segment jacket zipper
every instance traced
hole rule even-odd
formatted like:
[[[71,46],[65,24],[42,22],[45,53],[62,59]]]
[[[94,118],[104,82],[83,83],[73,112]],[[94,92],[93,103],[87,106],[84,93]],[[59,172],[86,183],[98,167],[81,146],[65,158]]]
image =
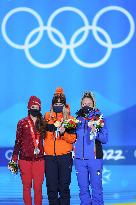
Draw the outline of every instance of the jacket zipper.
[[[84,159],[84,143],[85,131],[85,127],[86,121],[85,121],[84,125],[84,129],[83,142],[83,161]]]
[[[56,156],[56,151],[55,146],[56,148],[55,144],[56,146],[56,139],[55,132],[53,132],[54,137],[55,135],[54,140],[54,156]]]
[[[56,144],[56,134],[54,130],[53,135],[55,136],[54,139],[54,156],[56,156],[56,148],[55,150]],[[57,118],[57,112],[56,114],[56,120]]]

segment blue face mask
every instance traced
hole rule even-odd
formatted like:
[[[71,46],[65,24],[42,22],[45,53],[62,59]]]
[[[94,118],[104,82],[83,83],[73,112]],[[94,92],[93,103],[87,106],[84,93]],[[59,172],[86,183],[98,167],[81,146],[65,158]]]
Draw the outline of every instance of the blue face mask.
[[[58,106],[53,106],[53,111],[57,113],[61,113],[63,110],[63,105],[56,105]]]

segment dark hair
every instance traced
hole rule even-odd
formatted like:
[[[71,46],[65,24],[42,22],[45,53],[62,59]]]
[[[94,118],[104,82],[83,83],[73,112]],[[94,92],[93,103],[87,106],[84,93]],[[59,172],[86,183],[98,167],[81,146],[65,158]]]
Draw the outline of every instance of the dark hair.
[[[60,94],[54,94],[54,96],[52,100],[52,105],[54,105],[54,104],[59,102],[60,99],[60,103],[64,104],[65,106],[66,104],[66,98],[64,94],[62,93]]]
[[[45,138],[46,128],[47,124],[44,120],[44,118],[43,118],[41,113],[37,116],[36,125],[35,123],[36,131],[38,131],[43,139]]]

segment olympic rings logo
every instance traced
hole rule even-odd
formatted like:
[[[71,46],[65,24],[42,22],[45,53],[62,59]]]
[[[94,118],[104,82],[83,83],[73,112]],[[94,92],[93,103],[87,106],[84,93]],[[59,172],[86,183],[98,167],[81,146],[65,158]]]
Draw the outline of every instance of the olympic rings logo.
[[[12,158],[13,151],[14,150],[10,149],[6,151],[5,154],[5,158],[10,161]]]
[[[57,66],[64,58],[66,54],[67,50],[69,50],[72,57],[75,62],[81,66],[88,68],[95,68],[100,66],[104,64],[109,58],[113,49],[119,48],[127,44],[132,38],[134,34],[135,30],[135,25],[134,20],[131,14],[125,9],[121,7],[117,6],[109,6],[105,7],[97,12],[92,22],[91,26],[85,14],[80,10],[74,7],[62,7],[54,11],[50,16],[45,27],[43,21],[38,13],[32,9],[27,7],[19,7],[11,10],[7,13],[2,22],[2,34],[6,42],[11,46],[16,49],[20,49],[24,50],[26,56],[29,61],[35,66],[41,68],[51,68]],[[32,30],[27,36],[23,45],[17,44],[10,39],[7,33],[6,29],[9,18],[17,12],[27,12],[35,17],[39,25],[39,27]],[[108,33],[102,28],[98,26],[98,24],[100,17],[110,11],[118,11],[124,14],[128,20],[130,25],[130,29],[127,36],[120,42],[112,43],[111,39]],[[43,35],[44,31],[46,31],[50,40],[51,40],[54,45],[62,49],[59,57],[53,62],[44,64],[37,61],[33,58],[30,52],[30,49],[37,45],[40,41]],[[53,22],[57,15],[66,11],[73,12],[77,14],[83,20],[84,26],[75,31],[71,38],[68,44],[66,40],[62,32],[61,32],[56,28],[52,26]],[[95,39],[99,44],[107,49],[107,50],[103,58],[94,63],[88,63],[80,59],[76,54],[75,49],[83,44],[87,38],[90,31],[91,30]],[[37,38],[30,43],[31,38],[38,32]],[[81,33],[83,33],[82,37],[77,41],[76,40]],[[104,36],[105,41],[100,38],[99,33]],[[53,34],[57,35],[60,41],[55,38]]]

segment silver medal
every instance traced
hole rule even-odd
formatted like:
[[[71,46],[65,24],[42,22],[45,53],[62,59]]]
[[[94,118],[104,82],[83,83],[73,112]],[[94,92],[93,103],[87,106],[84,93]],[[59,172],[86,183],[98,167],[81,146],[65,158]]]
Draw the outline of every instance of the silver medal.
[[[37,146],[34,150],[34,154],[37,155],[40,153],[40,150]]]

